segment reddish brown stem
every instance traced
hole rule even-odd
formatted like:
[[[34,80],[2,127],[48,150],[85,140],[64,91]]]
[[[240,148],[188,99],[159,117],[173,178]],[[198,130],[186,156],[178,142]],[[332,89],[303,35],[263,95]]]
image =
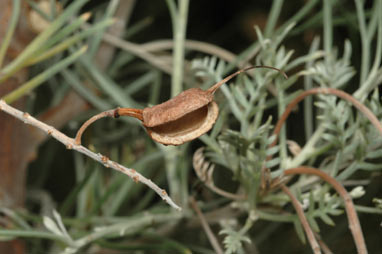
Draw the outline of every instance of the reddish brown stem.
[[[288,195],[291,200],[294,207],[298,216],[307,236],[309,242],[311,246],[314,253],[317,254],[321,254],[321,252],[320,247],[308,222],[305,215],[301,205],[300,203],[291,192],[284,184],[280,185],[283,191]]]
[[[303,92],[292,101],[287,107],[282,115],[279,119],[276,125],[273,133],[276,137],[275,141],[270,145],[271,147],[277,144],[278,139],[278,135],[284,123],[288,117],[294,107],[302,100],[307,96],[315,94],[331,94],[339,97],[350,102],[367,117],[370,121],[376,128],[382,137],[382,125],[372,112],[364,105],[349,94],[340,90],[332,88],[313,88]]]
[[[315,236],[324,254],[333,254],[333,253],[327,245],[321,238],[319,234],[315,232]]]
[[[310,95],[317,94],[329,94],[334,95],[350,102],[360,111],[366,116],[375,127],[382,137],[382,125],[372,112],[364,105],[349,94],[340,90],[332,88],[314,88],[304,91],[298,96],[290,103],[289,103],[284,112],[279,119],[276,125],[273,133],[275,136],[275,140],[271,143],[269,147],[272,147],[276,145],[278,141],[278,136],[281,129],[284,123],[295,106],[306,97]],[[262,185],[265,189],[269,184],[270,179],[269,174],[269,169],[263,167],[262,172],[263,177],[262,178]],[[271,160],[273,156],[268,156],[266,160]]]
[[[284,171],[284,175],[290,175],[301,174],[314,175],[318,176],[330,184],[339,194],[343,198],[345,207],[347,214],[349,223],[349,227],[353,236],[357,249],[357,253],[362,254],[366,254],[367,250],[362,231],[356,211],[354,205],[350,196],[344,187],[334,178],[330,176],[324,172],[318,169],[310,167],[302,166],[296,168],[288,169]]]
[[[76,135],[75,139],[75,143],[78,145],[82,144],[81,143],[81,139],[82,135],[88,126],[100,119],[106,117],[110,117],[117,118],[120,116],[127,116],[134,117],[142,121],[143,121],[143,117],[142,114],[143,110],[139,109],[127,108],[116,108],[116,109],[105,111],[98,114],[94,116],[89,119],[81,126]]]
[[[246,68],[245,68],[238,71],[228,76],[211,87],[207,90],[210,94],[214,94],[219,87],[230,80],[231,79],[241,73],[252,69],[259,68],[265,68],[275,70],[279,72],[287,79],[288,79],[288,77],[285,72],[281,71],[281,70],[274,67],[268,66],[251,66]]]
[[[142,116],[143,110],[139,109],[127,108],[118,108],[115,110],[114,117],[118,118],[116,117],[121,116],[128,116],[136,118],[142,121],[143,121],[143,114]]]

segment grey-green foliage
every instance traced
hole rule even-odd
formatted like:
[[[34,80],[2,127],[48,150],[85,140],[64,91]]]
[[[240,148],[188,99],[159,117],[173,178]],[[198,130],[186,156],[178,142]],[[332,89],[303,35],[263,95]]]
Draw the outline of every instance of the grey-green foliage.
[[[352,52],[352,47],[350,41],[346,40],[344,44],[344,52],[342,58],[337,59],[338,50],[334,49],[332,53],[324,58],[314,63],[312,67],[303,72],[303,74],[311,76],[315,82],[321,85],[321,86],[337,88],[343,88],[355,74],[354,66],[353,68],[350,63]]]
[[[221,230],[219,234],[223,234],[226,235],[223,242],[225,246],[226,250],[225,254],[232,254],[236,253],[240,254],[244,254],[245,252],[243,248],[243,242],[251,243],[250,238],[244,235],[239,231],[239,232],[230,228],[226,228],[222,230]]]
[[[343,169],[339,174],[338,179],[343,180],[349,178],[352,174],[358,170],[376,170],[381,169],[381,163],[378,159],[382,152],[382,138],[376,130],[363,115],[354,112],[348,103],[343,101],[336,102],[336,98],[327,96],[326,97],[320,96],[320,101],[315,104],[322,110],[322,114],[318,117],[322,125],[325,129],[325,133],[322,134],[322,138],[321,145],[326,145],[330,151],[337,154],[341,154],[341,158],[335,162],[331,162],[322,166],[325,168],[332,168],[332,175],[336,176],[337,172]],[[370,103],[370,109],[374,112],[376,116],[380,116],[382,112],[379,101],[373,100]]]

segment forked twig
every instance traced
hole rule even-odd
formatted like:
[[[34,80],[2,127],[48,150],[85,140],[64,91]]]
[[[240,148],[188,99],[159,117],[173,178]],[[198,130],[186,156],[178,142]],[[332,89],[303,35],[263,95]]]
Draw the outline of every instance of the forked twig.
[[[343,186],[334,178],[322,171],[318,169],[310,167],[304,166],[294,168],[285,170],[283,175],[290,175],[301,174],[314,175],[318,176],[322,179],[329,183],[339,194],[343,198],[345,206],[345,210],[346,210],[349,223],[349,227],[353,236],[357,249],[357,253],[362,254],[366,254],[367,250],[363,234],[357,214],[353,203],[351,197]]]
[[[283,191],[288,195],[295,209],[303,227],[307,236],[309,242],[311,246],[314,253],[317,254],[321,254],[321,250],[319,245],[309,224],[300,203],[291,192],[288,187],[287,187],[283,184],[279,185]]]
[[[133,169],[127,168],[111,160],[107,157],[101,154],[97,154],[80,145],[76,144],[74,139],[70,138],[64,134],[53,127],[42,122],[31,116],[27,113],[18,110],[7,104],[2,100],[0,100],[0,111],[3,111],[10,115],[11,115],[27,124],[31,125],[43,131],[65,145],[68,149],[72,149],[77,151],[101,163],[106,167],[110,167],[127,175],[131,178],[136,182],[141,182],[146,185],[153,190],[164,200],[171,206],[177,210],[181,210],[181,208],[173,202],[173,201],[168,195],[165,190],[161,189],[154,183]]]
[[[192,207],[195,211],[198,216],[199,219],[203,228],[206,233],[209,240],[216,253],[221,254],[225,253],[224,252],[215,236],[212,231],[206,219],[198,206],[196,200],[195,201],[194,197],[190,197],[190,203]]]

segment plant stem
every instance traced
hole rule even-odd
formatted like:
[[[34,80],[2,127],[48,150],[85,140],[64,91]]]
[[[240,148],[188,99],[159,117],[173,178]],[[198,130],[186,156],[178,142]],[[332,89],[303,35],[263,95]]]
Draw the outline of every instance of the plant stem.
[[[167,1],[169,8],[173,26],[174,47],[173,52],[173,62],[171,86],[171,97],[178,95],[182,90],[184,63],[184,54],[186,31],[188,12],[189,0],[180,0],[177,9],[173,0],[169,0]],[[180,175],[177,172],[178,157],[180,150],[175,147],[161,147],[165,152],[165,158],[167,177],[170,188],[170,194],[176,202],[180,202],[181,206],[187,204],[187,200],[185,198],[185,193],[182,192],[181,179]]]
[[[281,128],[279,132],[280,152],[280,156],[282,159],[281,166],[284,167],[286,162],[287,156],[286,134],[286,131],[285,126],[282,130]],[[276,85],[278,93],[277,97],[278,103],[278,114],[280,118],[285,110],[286,105],[284,95],[285,97],[284,90],[280,87],[280,83],[276,80]]]
[[[281,184],[281,188],[289,197],[294,207],[302,225],[304,229],[310,244],[315,254],[320,254],[321,252],[320,248],[312,230],[305,215],[301,205],[300,203],[288,188],[283,184]]]
[[[305,134],[305,138],[308,139],[313,135],[314,124],[313,115],[313,99],[310,97],[304,101],[304,118]],[[318,50],[319,44],[320,41],[318,37],[315,37],[311,45],[309,52],[309,54],[312,54]],[[313,86],[313,80],[311,76],[307,75],[304,78],[304,89],[307,90],[312,88]],[[312,68],[314,60],[312,59],[312,60],[307,62],[306,65],[306,69]]]
[[[381,76],[381,69],[380,69],[382,50],[382,1],[378,0],[376,3],[376,10],[373,14],[377,16],[378,20],[378,31],[377,35],[376,44],[375,57],[374,62],[369,74],[364,83],[360,83],[358,90],[354,93],[354,97],[359,99],[363,101],[374,87],[379,84],[378,77]],[[369,47],[363,45],[368,43],[361,34],[362,44],[362,51],[366,50],[367,53],[369,53]],[[369,38],[372,38],[373,34],[368,33]],[[361,56],[364,57],[363,51]],[[360,27],[362,23],[360,19]],[[362,57],[362,64],[365,60],[364,61]],[[361,68],[365,68],[362,65]]]
[[[189,0],[180,0],[179,5],[178,11],[176,14],[176,19],[172,20],[173,24],[174,32],[174,43],[173,62],[173,66],[171,92],[171,96],[174,97],[182,91],[182,87],[184,67],[184,55],[185,41],[186,29],[188,13]]]
[[[303,174],[314,175],[318,176],[322,179],[329,183],[339,194],[343,198],[345,205],[345,209],[347,213],[349,223],[349,227],[353,236],[357,249],[357,253],[366,254],[367,250],[365,242],[362,231],[356,211],[354,205],[350,196],[344,187],[334,178],[322,171],[314,168],[308,167],[299,167],[285,170],[284,173],[286,175]]]
[[[31,238],[41,238],[59,241],[67,243],[67,239],[65,237],[54,234],[50,232],[33,230],[20,230],[4,229],[0,229],[0,236],[20,237]]]
[[[372,112],[363,104],[361,103],[352,96],[340,90],[332,88],[314,88],[303,92],[292,101],[287,107],[275,126],[274,133],[277,136],[281,129],[283,124],[288,117],[294,107],[302,100],[308,95],[319,94],[331,94],[341,98],[350,102],[360,111],[366,116],[375,127],[382,136],[382,125]],[[273,146],[277,143],[277,139],[270,145]]]
[[[304,162],[311,157],[312,153],[314,153],[315,149],[315,144],[319,141],[323,134],[325,129],[321,124],[318,128],[311,137],[301,151],[292,161],[288,166],[289,167],[295,167],[300,165]]]

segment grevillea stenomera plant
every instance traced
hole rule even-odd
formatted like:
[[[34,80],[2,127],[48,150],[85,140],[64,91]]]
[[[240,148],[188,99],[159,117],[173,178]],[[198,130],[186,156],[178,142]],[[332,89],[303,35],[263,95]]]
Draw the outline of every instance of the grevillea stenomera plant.
[[[303,243],[307,239],[315,254],[325,249],[326,234],[320,232],[320,220],[331,226],[346,211],[359,254],[367,251],[355,211],[381,213],[377,207],[354,205],[352,200],[365,194],[364,188],[381,168],[381,143],[379,121],[382,117],[380,100],[382,27],[381,0],[373,1],[370,11],[363,11],[363,1],[355,0],[356,12],[336,18],[342,11],[332,11],[345,1],[309,0],[284,23],[278,21],[278,13],[285,13],[280,6],[288,1],[273,1],[264,34],[257,29],[257,40],[239,55],[230,54],[213,44],[196,42],[178,36],[173,40],[133,43],[124,37],[113,36],[103,28],[113,23],[111,18],[120,5],[135,1],[102,1],[107,8],[93,8],[83,4],[95,1],[75,0],[64,8],[64,14],[32,44],[17,63],[2,69],[1,81],[10,77],[20,69],[63,52],[59,66],[53,61],[33,67],[38,75],[20,89],[12,91],[5,99],[8,104],[24,95],[58,73],[48,87],[54,91],[53,107],[73,88],[91,107],[92,111],[70,120],[67,130],[73,137],[85,118],[111,108],[122,107],[102,115],[115,117],[130,113],[142,122],[122,116],[118,121],[98,121],[86,134],[87,149],[65,135],[64,145],[91,157],[101,164],[75,153],[66,152],[73,155],[76,184],[51,217],[29,210],[26,215],[0,207],[2,214],[6,214],[13,228],[0,230],[2,237],[33,237],[33,245],[45,250],[46,237],[58,242],[50,244],[52,252],[66,248],[66,253],[98,251],[98,247],[119,249],[123,246],[139,248],[135,243],[143,243],[139,252],[158,240],[169,244],[155,245],[163,252],[187,253],[195,245],[206,247],[209,243],[178,240],[192,229],[184,230],[184,222],[199,226],[192,217],[196,214],[205,219],[198,231],[207,224],[219,223],[226,253],[253,253],[254,246],[262,247],[262,241],[276,242],[272,232],[289,242],[276,223],[264,223],[259,221],[283,222],[292,224]],[[162,117],[171,111],[162,110],[170,104],[195,106],[189,96],[176,97],[180,92],[199,87],[205,91],[218,82],[223,85],[196,110],[193,127],[204,126],[198,117],[205,119],[209,114],[206,105],[219,105],[219,117],[214,109],[208,128],[182,129],[188,111],[176,110],[173,118]],[[334,47],[333,30],[349,21],[353,32],[361,34],[362,54],[358,54],[357,44],[347,40]],[[287,48],[296,48],[303,43],[299,34],[312,27],[318,29],[323,26],[323,38],[311,40],[309,54],[297,56]],[[100,69],[94,57],[102,41],[118,49],[107,69]],[[177,36],[180,25],[186,26],[187,16],[176,9],[188,2],[167,0]],[[238,70],[257,65],[273,66],[288,74],[289,78],[285,80],[279,72],[263,69],[250,70],[224,85],[223,79]],[[109,170],[98,170],[103,166],[116,169],[149,186],[173,207],[167,206],[150,190]],[[44,211],[55,206],[41,192],[44,188],[39,184],[37,194],[28,190]],[[144,119],[144,108],[159,109],[159,127]],[[178,53],[181,48],[193,53],[186,55],[190,60],[195,52],[215,56],[191,62]],[[49,153],[41,153],[44,159],[41,168],[47,167],[50,158],[62,157],[47,144]],[[63,134],[39,122],[53,138],[64,138]],[[145,135],[154,132],[161,134],[153,139],[166,144],[183,144],[178,147],[160,145]],[[38,123],[29,115],[16,111],[18,117],[26,123]],[[191,167],[191,153],[196,174],[204,184],[196,185]],[[92,9],[92,18],[87,14],[77,18],[72,16],[86,8]],[[300,119],[287,117],[292,112],[304,112]],[[29,105],[39,109],[38,101],[31,95]],[[173,134],[186,134],[187,138],[175,141]],[[216,245],[219,241],[214,239],[214,253],[224,253]],[[171,82],[171,96],[168,92],[170,75],[179,82]],[[205,230],[207,236],[213,240],[213,230]],[[174,211],[171,207],[179,208],[176,203],[182,206],[182,212]],[[130,32],[142,29],[143,22]],[[279,245],[274,244],[275,252],[281,252]],[[361,61],[359,71],[354,58]],[[194,186],[199,187],[189,200]],[[4,111],[11,108],[1,102]],[[186,62],[186,68],[179,63],[179,59]],[[354,91],[350,96],[341,90]],[[176,251],[165,249],[170,244]],[[34,91],[39,99],[41,90]],[[38,113],[26,109],[32,116]],[[126,112],[126,108],[140,109]],[[172,102],[158,107],[164,101]],[[57,170],[49,170],[55,176]]]
[[[382,126],[379,119],[382,115],[382,110],[378,90],[371,91],[370,100],[359,101],[355,97],[362,98],[360,94],[353,96],[337,89],[344,86],[355,73],[350,65],[351,47],[349,41],[345,42],[344,56],[338,60],[335,51],[323,55],[315,49],[310,54],[290,61],[291,51],[287,52],[283,46],[277,45],[282,39],[265,40],[257,29],[261,47],[256,60],[257,64],[271,64],[283,70],[289,70],[303,63],[311,67],[291,75],[288,80],[283,80],[271,73],[242,77],[241,82],[221,88],[227,100],[226,114],[222,114],[227,124],[238,122],[240,127],[233,129],[217,124],[210,135],[200,137],[206,146],[199,149],[194,155],[193,165],[197,175],[212,191],[231,200],[237,208],[247,214],[247,221],[241,229],[232,227],[229,222],[222,224],[227,250],[240,249],[241,243],[249,240],[245,235],[258,219],[293,222],[302,241],[305,241],[304,229],[314,253],[320,253],[320,247],[313,232],[319,232],[318,218],[330,225],[335,225],[331,217],[342,213],[341,207],[345,208],[358,252],[367,253],[362,232],[351,197],[362,195],[362,187],[355,188],[350,195],[340,183],[350,177],[358,170],[377,170],[381,168],[380,162],[375,159],[381,154],[382,144]],[[309,115],[311,130],[308,134],[305,146],[301,147],[294,141],[287,138],[286,132],[282,128],[292,110],[298,108],[298,103],[310,95],[318,95],[314,104],[310,101],[304,109],[316,105],[317,121]],[[221,61],[216,64],[216,59],[207,58],[202,61],[194,61],[194,68],[200,76],[207,76],[219,80],[226,65]],[[236,191],[232,193],[218,187],[214,182],[216,165],[231,171],[233,175],[233,185],[239,183]],[[303,76],[315,82],[314,87],[301,91],[289,92],[288,88],[295,84],[298,78]],[[277,210],[289,202],[289,197],[297,212],[296,218],[280,214]],[[273,128],[271,118],[265,115],[265,111],[277,104],[279,119]],[[296,174],[308,175],[304,178],[300,178],[287,188],[286,184],[292,180],[291,176]],[[332,195],[327,193],[331,186],[339,193]],[[235,121],[229,120],[227,114],[233,114]],[[300,202],[304,203],[306,212],[302,211]],[[318,42],[317,38],[311,47],[317,47]],[[296,198],[289,188],[298,193]],[[358,113],[354,113],[352,106],[358,109]],[[324,181],[318,181],[317,177]]]

